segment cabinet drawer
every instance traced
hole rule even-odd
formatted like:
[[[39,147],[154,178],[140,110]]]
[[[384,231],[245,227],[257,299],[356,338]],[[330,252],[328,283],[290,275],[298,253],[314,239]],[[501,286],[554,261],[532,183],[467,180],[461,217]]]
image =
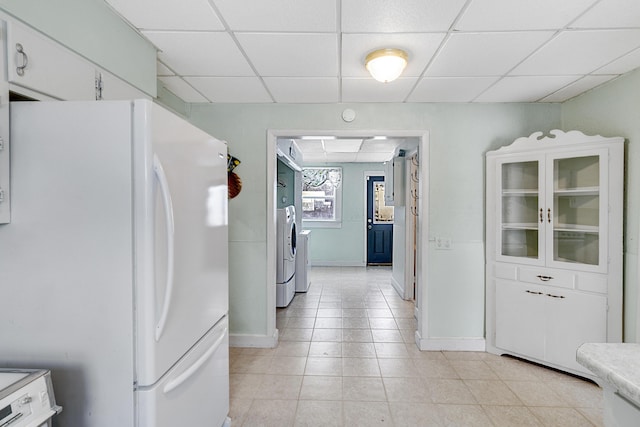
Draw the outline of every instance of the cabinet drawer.
[[[494,266],[494,274],[496,278],[510,280],[517,280],[517,267],[513,265],[496,263]]]
[[[583,291],[605,294],[608,292],[608,285],[607,276],[603,275],[599,275],[593,274],[590,275],[586,274],[578,274],[576,277],[576,288]]]
[[[575,289],[575,274],[571,272],[556,270],[550,270],[531,268],[519,268],[519,280],[523,282],[560,287],[571,289]]]

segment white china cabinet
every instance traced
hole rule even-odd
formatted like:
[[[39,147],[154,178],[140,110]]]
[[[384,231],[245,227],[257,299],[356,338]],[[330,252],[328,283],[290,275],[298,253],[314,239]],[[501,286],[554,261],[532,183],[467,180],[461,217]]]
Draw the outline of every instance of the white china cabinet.
[[[509,354],[576,374],[591,377],[590,372],[576,362],[575,354],[578,346],[585,342],[620,342],[622,338],[622,253],[623,165],[624,139],[619,137],[588,136],[576,131],[551,130],[549,137],[537,132],[528,137],[519,138],[510,145],[486,154],[486,176],[486,281],[487,285],[486,312],[487,351],[498,354]]]

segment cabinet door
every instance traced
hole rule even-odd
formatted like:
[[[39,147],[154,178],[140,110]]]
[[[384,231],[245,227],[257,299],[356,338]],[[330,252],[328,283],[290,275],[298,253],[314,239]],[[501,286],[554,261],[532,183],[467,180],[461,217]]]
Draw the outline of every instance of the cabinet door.
[[[552,155],[547,158],[547,186],[545,221],[547,225],[546,240],[547,265],[551,267],[579,269],[583,271],[606,272],[607,263],[606,236],[608,208],[607,179],[608,173],[607,150],[602,149]]]
[[[24,25],[13,22],[7,22],[7,55],[8,77],[9,82],[61,100],[95,100],[95,74],[94,67],[87,61],[65,48]]]
[[[102,82],[101,95],[102,95],[101,99],[106,100],[121,100],[144,99],[151,99],[150,97],[141,91],[125,82],[112,74],[105,71],[98,71],[96,78]]]
[[[548,362],[590,374],[591,372],[576,362],[576,352],[578,347],[584,343],[589,342],[603,343],[607,341],[607,298],[602,296],[563,290],[554,290],[545,294],[546,304],[547,331],[545,347],[545,358]]]
[[[544,361],[545,328],[544,307],[547,297],[536,285],[525,286],[516,282],[496,280],[496,308],[495,331],[495,342],[497,347]]]
[[[540,265],[544,263],[544,244],[542,198],[544,182],[543,175],[543,156],[538,156],[503,159],[497,162],[496,181],[498,185],[496,205],[496,239],[497,259],[501,261]]]

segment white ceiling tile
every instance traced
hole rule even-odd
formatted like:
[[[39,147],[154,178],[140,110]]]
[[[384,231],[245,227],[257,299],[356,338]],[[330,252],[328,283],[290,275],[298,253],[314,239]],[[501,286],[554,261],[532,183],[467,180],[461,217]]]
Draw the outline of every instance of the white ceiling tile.
[[[238,33],[237,37],[248,57],[261,76],[275,77],[300,76],[317,77],[338,77],[338,44],[336,34],[305,34]]]
[[[570,27],[579,28],[636,28],[640,27],[640,2],[637,0],[602,0],[586,13],[574,22]]]
[[[592,5],[595,0],[545,0],[525,1],[503,0],[473,0],[460,19],[456,24],[456,29],[463,31],[493,31],[516,30],[555,29],[564,27]]]
[[[295,141],[299,148],[304,154],[309,153],[324,153],[323,145],[321,140],[310,140],[296,139]]]
[[[179,1],[171,0],[106,0],[118,13],[122,15],[138,29],[147,30],[200,30],[219,31],[225,28],[207,0],[183,0]]]
[[[355,162],[357,158],[358,154],[356,153],[326,153],[326,161],[329,162]]]
[[[273,31],[282,32],[286,31],[301,32],[332,32],[336,31],[337,22],[336,1],[297,0],[214,0],[215,5],[232,31]]]
[[[160,76],[172,76],[176,74],[166,66],[159,61],[157,61],[157,75]]]
[[[342,0],[342,31],[348,33],[377,32],[430,32],[447,31],[459,13],[466,0],[388,0],[384,1],[376,0]]]
[[[470,102],[474,99],[496,81],[500,77],[428,77],[424,77],[418,84],[407,100],[410,102]]]
[[[477,98],[474,102],[535,102],[553,93],[576,80],[576,76],[522,76],[520,77],[506,77],[500,80]]]
[[[265,84],[273,96],[276,102],[285,103],[335,103],[339,101],[338,84],[338,78],[316,78],[270,77],[264,77]]]
[[[377,81],[372,78],[342,78],[342,102],[403,102],[416,82],[418,78],[405,78],[401,77],[394,81],[387,83],[382,83]]]
[[[640,48],[614,61],[595,71],[593,74],[623,74],[640,67]]]
[[[564,31],[518,66],[511,74],[518,75],[570,75],[587,74],[626,54],[636,48],[640,46],[640,29],[638,30],[598,30]]]
[[[144,32],[145,36],[161,50],[158,54],[159,58],[176,72],[181,75],[200,76],[251,76],[255,74],[229,35],[225,33],[193,32],[160,32]]]
[[[370,76],[364,65],[365,56],[373,50],[383,48],[399,48],[407,52],[409,57],[408,64],[403,73],[404,77],[420,76],[443,40],[446,33],[404,33],[400,34],[344,34],[342,38],[342,76],[351,77],[359,77]]]
[[[385,155],[389,153],[393,154],[396,148],[400,144],[396,141],[392,140],[369,140],[364,141],[361,148],[360,153],[381,153]]]
[[[387,153],[365,153],[361,152],[357,154],[356,162],[360,162],[377,163],[381,163],[390,160],[393,156],[393,152]]]
[[[362,144],[362,139],[329,139],[324,141],[324,148],[327,153],[355,153],[359,151]]]
[[[213,102],[230,103],[269,103],[273,101],[261,82],[257,77],[185,77],[186,81]]]
[[[525,58],[552,36],[554,32],[540,31],[538,32],[470,33],[458,33],[452,34],[427,70],[426,75],[447,77],[456,76],[496,76],[503,75]]]
[[[209,101],[181,78],[176,76],[168,76],[166,77],[159,77],[159,79],[165,87],[168,90],[186,102],[191,102],[195,103],[200,102],[209,102]]]
[[[562,102],[581,94],[616,77],[615,75],[600,75],[598,76],[587,76],[552,94],[542,99],[541,102]]]

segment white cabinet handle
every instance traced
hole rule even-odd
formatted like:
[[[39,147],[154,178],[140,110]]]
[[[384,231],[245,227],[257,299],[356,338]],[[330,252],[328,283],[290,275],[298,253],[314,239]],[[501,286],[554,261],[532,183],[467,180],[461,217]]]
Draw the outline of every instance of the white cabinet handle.
[[[25,72],[26,71],[24,71],[28,64],[28,57],[26,53],[24,51],[23,47],[20,43],[16,43],[16,51],[20,54],[22,55],[22,65],[16,67],[16,72],[19,76],[23,76]]]

